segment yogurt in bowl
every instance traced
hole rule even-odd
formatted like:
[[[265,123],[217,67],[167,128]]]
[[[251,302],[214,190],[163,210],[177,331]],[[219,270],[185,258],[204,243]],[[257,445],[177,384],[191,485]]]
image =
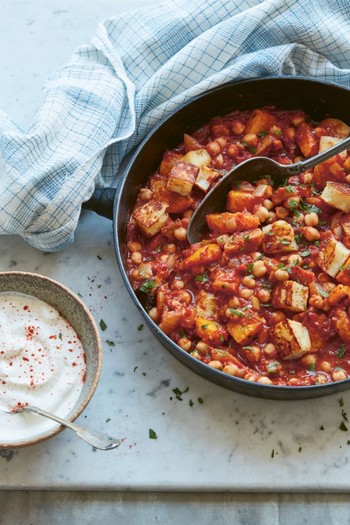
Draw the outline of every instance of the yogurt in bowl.
[[[90,400],[97,385],[101,369],[102,347],[96,323],[88,310],[79,298],[62,285],[46,277],[22,272],[0,272],[0,411],[0,448],[12,448],[36,443],[53,435],[60,431],[61,427],[54,422],[27,412],[13,413],[18,406],[35,405],[54,413],[59,416],[73,420],[80,414]]]

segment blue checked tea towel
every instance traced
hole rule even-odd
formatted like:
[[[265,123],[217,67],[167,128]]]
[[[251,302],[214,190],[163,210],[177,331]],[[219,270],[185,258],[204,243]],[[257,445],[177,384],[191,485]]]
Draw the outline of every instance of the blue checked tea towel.
[[[350,86],[350,0],[183,0],[171,0],[156,7],[129,12],[101,22],[90,45],[77,48],[69,63],[50,76],[44,86],[38,110],[28,130],[22,131],[1,111],[0,118],[0,234],[18,234],[36,248],[46,251],[57,251],[65,248],[73,241],[82,203],[90,198],[95,188],[110,185],[116,176],[121,160],[152,128],[157,122],[185,101],[202,92],[231,80],[282,74],[311,76]]]

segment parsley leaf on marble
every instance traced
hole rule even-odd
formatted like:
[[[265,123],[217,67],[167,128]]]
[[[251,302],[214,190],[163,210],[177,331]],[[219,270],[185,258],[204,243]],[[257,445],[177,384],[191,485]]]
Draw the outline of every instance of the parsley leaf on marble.
[[[149,429],[149,439],[157,439],[158,437],[156,433],[153,429]]]

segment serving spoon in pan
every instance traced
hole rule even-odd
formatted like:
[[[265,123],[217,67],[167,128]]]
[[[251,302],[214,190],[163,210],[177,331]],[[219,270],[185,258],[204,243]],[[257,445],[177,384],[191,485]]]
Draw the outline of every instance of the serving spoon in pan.
[[[211,189],[198,206],[192,216],[187,231],[187,237],[190,244],[198,242],[204,238],[209,231],[206,222],[206,217],[208,214],[221,212],[225,209],[226,200],[228,193],[231,189],[233,181],[254,181],[260,178],[269,177],[275,182],[279,184],[288,177],[300,174],[320,164],[350,147],[350,137],[349,137],[324,151],[308,159],[288,165],[283,165],[267,157],[254,157],[249,159],[234,167],[218,181],[218,183]]]

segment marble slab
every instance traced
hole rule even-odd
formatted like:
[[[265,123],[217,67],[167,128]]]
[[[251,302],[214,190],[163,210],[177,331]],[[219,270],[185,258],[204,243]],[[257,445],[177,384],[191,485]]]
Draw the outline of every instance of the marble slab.
[[[98,322],[103,319],[108,328],[101,333],[104,344],[104,361],[102,377],[95,395],[78,422],[93,428],[106,431],[124,439],[117,451],[95,451],[67,430],[51,440],[36,446],[15,451],[0,450],[0,489],[39,489],[225,491],[347,492],[350,488],[350,433],[339,428],[350,411],[350,392],[310,401],[280,402],[245,397],[212,384],[187,369],[166,351],[150,332],[125,289],[116,263],[112,239],[112,223],[87,212],[81,217],[74,244],[64,252],[52,254],[39,253],[17,237],[0,237],[0,270],[32,271],[55,278],[81,295]],[[41,86],[47,74],[67,60],[74,47],[89,40],[98,21],[126,9],[153,3],[149,0],[134,0],[126,4],[119,0],[104,0],[94,3],[77,0],[1,0],[0,65],[3,80],[0,85],[0,107],[25,128],[33,114]],[[187,391],[178,400],[173,390]],[[149,439],[150,428],[156,433],[157,439]]]
[[[94,429],[107,431],[123,439],[122,445],[115,451],[95,451],[67,430],[51,440],[35,446],[15,451],[0,451],[0,488],[48,488],[139,490],[223,491],[346,491],[350,489],[350,433],[339,428],[350,406],[350,392],[314,400],[293,402],[262,400],[240,395],[217,386],[198,376],[178,362],[152,335],[125,289],[116,263],[112,238],[112,223],[87,211],[81,217],[74,244],[63,253],[45,254],[35,250],[18,237],[0,237],[0,270],[33,271],[59,280],[81,296],[99,323],[102,318],[108,327],[101,333],[104,344],[104,361],[102,377],[95,395],[79,421]],[[157,439],[149,439],[150,428],[156,433]],[[178,400],[174,388],[185,392]]]

